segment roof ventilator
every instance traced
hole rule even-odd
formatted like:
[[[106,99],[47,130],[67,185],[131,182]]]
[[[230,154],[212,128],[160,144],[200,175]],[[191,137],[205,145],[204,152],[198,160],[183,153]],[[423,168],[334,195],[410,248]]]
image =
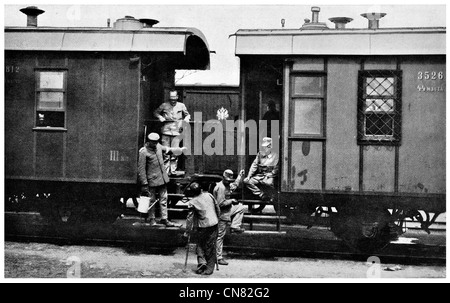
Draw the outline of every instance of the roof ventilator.
[[[313,7],[311,8],[312,14],[312,21],[308,20],[310,19],[305,19],[305,22],[301,28],[302,29],[328,29],[328,28],[326,24],[327,23],[319,22],[319,17],[320,7]]]
[[[39,15],[44,13],[45,11],[40,9],[35,6],[30,6],[19,10],[23,13],[27,15],[27,27],[37,27],[37,18]]]
[[[379,20],[385,16],[387,14],[385,13],[376,13],[374,12],[370,13],[365,13],[360,15],[368,20],[368,28],[371,29],[379,29]]]

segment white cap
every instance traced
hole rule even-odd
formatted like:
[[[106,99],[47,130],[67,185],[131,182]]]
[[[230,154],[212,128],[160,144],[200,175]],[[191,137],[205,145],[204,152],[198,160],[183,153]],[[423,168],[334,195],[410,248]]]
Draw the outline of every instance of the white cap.
[[[148,139],[151,141],[159,141],[160,137],[157,133],[151,133],[148,135]]]

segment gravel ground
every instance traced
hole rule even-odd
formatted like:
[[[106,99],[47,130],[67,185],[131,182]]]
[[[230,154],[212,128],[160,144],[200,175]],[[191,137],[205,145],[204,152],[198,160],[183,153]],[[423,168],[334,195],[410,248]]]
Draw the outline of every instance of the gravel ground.
[[[195,274],[196,260],[195,254],[191,251],[186,272],[184,270],[185,250],[181,248],[167,253],[158,253],[132,248],[122,247],[59,245],[37,243],[5,242],[5,278],[65,278],[70,277],[93,278],[132,278],[161,279],[196,278],[200,279],[223,278],[258,278],[273,279],[290,278],[294,279],[303,278],[358,278],[365,279],[367,275],[378,274],[382,278],[446,278],[446,266],[412,266],[392,264],[384,264],[372,266],[365,262],[342,260],[298,258],[277,258],[251,259],[247,257],[229,256],[230,266],[223,266],[210,277],[199,276]]]

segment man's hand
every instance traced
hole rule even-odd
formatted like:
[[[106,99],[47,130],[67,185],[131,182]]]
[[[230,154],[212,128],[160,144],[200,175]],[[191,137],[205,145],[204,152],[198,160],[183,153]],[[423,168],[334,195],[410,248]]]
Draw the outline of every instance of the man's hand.
[[[245,183],[249,182],[250,178],[251,177],[247,177],[244,179],[244,183]]]
[[[149,196],[149,189],[148,185],[142,185],[141,188],[140,192],[141,196]]]
[[[245,172],[244,168],[243,170],[241,170],[239,174],[241,177],[244,176]]]
[[[239,204],[238,200],[236,199],[232,199],[232,204],[235,205]]]
[[[160,118],[159,116],[159,120],[160,122],[164,122],[167,120],[165,118],[161,116]]]

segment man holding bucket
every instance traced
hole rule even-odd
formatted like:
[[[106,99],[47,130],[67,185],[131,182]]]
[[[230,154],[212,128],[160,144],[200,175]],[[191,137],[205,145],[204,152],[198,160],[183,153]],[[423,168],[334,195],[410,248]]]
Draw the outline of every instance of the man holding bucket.
[[[138,210],[142,213],[146,213],[145,207],[149,213],[150,226],[156,225],[155,216],[155,208],[150,206],[156,202],[156,195],[159,195],[159,203],[161,210],[161,218],[160,223],[165,225],[167,227],[173,227],[176,225],[168,220],[167,200],[168,202],[167,183],[169,182],[169,178],[166,169],[165,171],[163,156],[165,154],[181,154],[184,148],[173,148],[162,146],[159,142],[160,136],[156,133],[150,133],[148,136],[148,142],[139,150],[138,171],[138,175],[141,186],[141,196],[145,196],[150,198],[148,209],[145,202],[145,197],[143,200],[143,207],[139,207]]]

